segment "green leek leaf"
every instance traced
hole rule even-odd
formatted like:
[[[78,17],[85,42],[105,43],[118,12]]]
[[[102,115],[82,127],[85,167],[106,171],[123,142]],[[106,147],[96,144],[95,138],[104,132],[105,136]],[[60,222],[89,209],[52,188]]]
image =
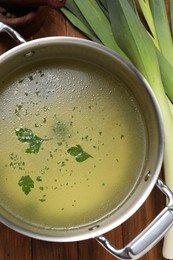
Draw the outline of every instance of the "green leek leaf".
[[[171,34],[168,21],[165,3],[165,1],[161,0],[151,0],[151,8],[154,20],[154,23],[156,28],[157,36],[161,52],[169,62],[172,66],[173,64],[173,47]]]
[[[97,0],[97,2],[101,2],[100,3],[104,8],[104,9],[108,11],[107,5],[107,1],[105,0]]]
[[[104,14],[107,18],[109,21],[109,14],[108,13],[106,0],[96,0],[97,3]]]
[[[74,0],[66,0],[65,7],[65,8],[69,10],[69,13],[67,10],[66,15],[64,10],[64,12],[62,12],[67,16],[68,13],[68,19],[74,24],[72,21],[73,19],[76,25],[75,26],[82,31],[87,35],[85,32],[86,30],[90,32],[89,35],[92,35],[92,40],[97,39],[97,37],[94,32],[92,28],[88,23],[86,19],[84,17],[75,3]],[[85,30],[83,31],[84,28],[81,26],[81,22],[82,23],[84,27],[85,25]],[[73,15],[70,15],[70,11],[73,14]],[[63,9],[62,7],[61,12]],[[74,14],[75,17],[73,17]],[[75,18],[76,16],[76,20]]]
[[[126,56],[117,44],[115,40],[114,39],[109,21],[108,20],[98,5],[95,0],[82,1],[80,0],[74,0],[76,4],[85,18],[93,29],[95,33],[100,40],[103,44],[117,52],[126,58]]]
[[[135,0],[127,0],[129,4],[133,10],[136,14],[137,15],[138,15],[137,8],[136,7]]]
[[[74,0],[66,0],[65,6],[69,11],[70,9],[70,13],[71,12],[84,23],[85,22],[86,22],[85,18],[83,16],[75,3]]]
[[[159,50],[157,50],[157,54],[160,68],[160,71],[164,87],[165,91],[167,95],[173,104],[173,101],[173,71],[173,67],[162,54]]]
[[[169,1],[170,3],[170,24],[172,32],[173,34],[173,1]]]
[[[154,82],[160,79],[160,74],[158,62],[157,57],[155,50],[155,47],[145,28],[142,24],[138,16],[136,16],[133,10],[127,1],[115,0],[117,1],[111,1],[107,0],[108,7],[111,23],[113,33],[117,42],[122,49],[128,56],[132,62],[150,83],[151,85],[155,86]],[[152,69],[150,68],[152,63]]]
[[[158,42],[156,30],[153,17],[150,6],[150,0],[138,0],[139,5],[142,11],[144,17],[146,21],[151,33],[153,37],[156,41],[157,42]]]
[[[81,31],[89,38],[94,41],[98,43],[102,43],[100,41],[92,30],[91,30],[79,19],[72,13],[67,9],[65,8],[61,8],[61,12],[66,16],[71,23]]]

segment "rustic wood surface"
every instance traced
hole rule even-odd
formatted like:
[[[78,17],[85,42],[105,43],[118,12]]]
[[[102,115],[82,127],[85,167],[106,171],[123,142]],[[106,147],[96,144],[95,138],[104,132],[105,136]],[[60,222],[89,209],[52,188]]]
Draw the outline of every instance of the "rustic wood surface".
[[[78,260],[112,260],[117,258],[112,256],[105,250],[93,239],[91,239],[84,241],[68,243],[60,243],[40,241],[40,240],[29,238],[16,232],[1,224],[0,225],[0,260]],[[165,204],[165,199],[156,186],[151,194],[143,205],[134,216],[133,216],[123,224],[105,235],[116,247],[120,248],[127,244],[134,237],[145,227],[149,224],[152,220],[163,208]],[[41,29],[34,35],[28,38],[28,40],[49,36],[64,36],[85,37],[77,30],[64,18],[62,14],[54,10],[49,9],[49,13]],[[162,255],[162,247],[163,241],[160,241],[153,249],[140,259],[145,260],[160,260],[164,259]],[[14,46],[16,44],[7,36],[1,33],[0,38],[0,54],[1,54]]]

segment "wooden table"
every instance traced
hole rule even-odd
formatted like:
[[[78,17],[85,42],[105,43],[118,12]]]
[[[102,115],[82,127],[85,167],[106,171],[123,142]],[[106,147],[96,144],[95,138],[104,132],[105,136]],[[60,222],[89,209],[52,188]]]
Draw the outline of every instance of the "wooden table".
[[[41,241],[27,237],[16,232],[1,224],[0,225],[0,260],[111,260],[115,259],[93,239],[85,241],[68,243],[56,243]],[[123,224],[105,235],[116,247],[120,248],[124,246],[142,230],[163,208],[165,204],[163,195],[156,186],[147,200],[134,216],[133,216]],[[41,29],[34,35],[27,40],[48,36],[60,36],[65,35],[77,37],[83,37],[83,35],[78,31],[64,18],[62,14],[54,10],[49,10],[49,13]],[[158,244],[144,256],[140,259],[147,260],[160,260],[164,259],[162,255],[162,247],[163,241]],[[0,53],[2,53],[13,47],[14,43],[10,38],[6,39],[5,35],[0,35]]]

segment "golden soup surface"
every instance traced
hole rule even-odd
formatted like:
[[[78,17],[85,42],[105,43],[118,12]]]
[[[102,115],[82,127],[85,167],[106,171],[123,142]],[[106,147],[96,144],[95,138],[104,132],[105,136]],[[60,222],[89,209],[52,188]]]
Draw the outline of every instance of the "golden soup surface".
[[[131,192],[139,177],[145,154],[145,127],[137,103],[129,91],[117,78],[102,69],[91,64],[87,64],[80,61],[59,60],[54,62],[50,61],[40,64],[31,65],[17,72],[17,76],[13,75],[2,82],[0,89],[0,181],[1,185],[0,194],[0,206],[15,216],[33,225],[55,228],[69,228],[89,223],[102,217],[121,204]],[[29,143],[18,140],[16,129],[28,129],[32,131],[33,135],[43,140],[37,153],[26,153]],[[21,188],[28,189],[29,188],[27,196]],[[74,149],[74,154],[69,153]],[[77,162],[77,157],[82,159]]]

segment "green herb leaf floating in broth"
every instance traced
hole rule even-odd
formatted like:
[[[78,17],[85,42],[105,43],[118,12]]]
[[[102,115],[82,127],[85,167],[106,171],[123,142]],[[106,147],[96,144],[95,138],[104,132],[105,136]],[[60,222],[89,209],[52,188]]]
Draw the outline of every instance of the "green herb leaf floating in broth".
[[[92,159],[92,156],[83,150],[81,146],[79,145],[74,146],[76,147],[72,147],[67,150],[67,151],[70,155],[75,156],[77,162],[82,162],[86,160],[91,157]]]
[[[18,183],[20,187],[21,185],[23,192],[27,195],[30,193],[32,188],[34,188],[34,182],[29,175],[25,175],[27,176],[22,176]]]
[[[29,143],[29,147],[26,149],[26,153],[38,153],[40,149],[41,145],[44,140],[37,136],[33,134],[32,130],[25,128],[19,128],[21,129],[16,129],[16,136],[17,136],[19,141],[24,142],[25,142]]]

